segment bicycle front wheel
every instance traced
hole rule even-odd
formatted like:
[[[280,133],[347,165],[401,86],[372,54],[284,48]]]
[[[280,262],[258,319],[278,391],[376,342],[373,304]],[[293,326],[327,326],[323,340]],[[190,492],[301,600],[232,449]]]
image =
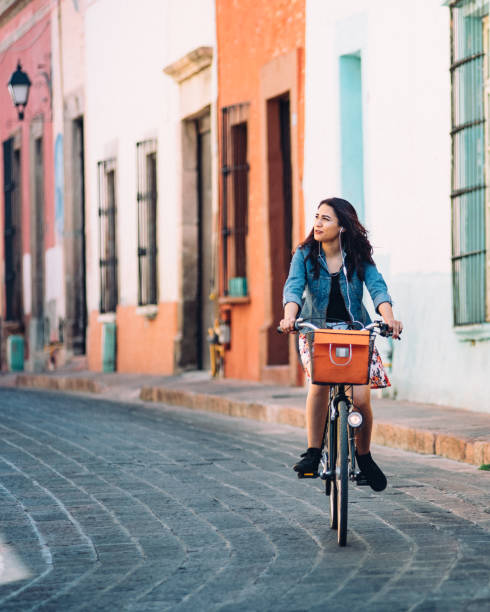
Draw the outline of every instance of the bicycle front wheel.
[[[338,423],[338,461],[337,484],[337,536],[339,546],[346,546],[347,536],[348,502],[348,483],[349,479],[348,474],[349,469],[348,434],[348,424],[347,420],[348,414],[348,406],[346,402],[342,401],[338,405],[339,414]]]
[[[326,491],[329,496],[330,508],[330,525],[331,529],[338,529],[338,492],[336,478],[335,474],[337,462],[337,422],[331,420],[331,411],[329,406],[327,420],[327,450],[328,470],[333,473],[333,476],[328,478],[326,482]]]
[[[331,529],[338,529],[338,491],[337,487],[336,480],[332,480],[330,484],[330,525]]]

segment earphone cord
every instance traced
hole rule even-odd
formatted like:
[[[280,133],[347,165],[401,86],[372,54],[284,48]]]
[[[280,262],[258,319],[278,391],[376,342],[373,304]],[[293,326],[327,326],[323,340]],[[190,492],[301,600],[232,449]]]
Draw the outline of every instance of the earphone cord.
[[[351,310],[351,303],[349,289],[349,283],[346,266],[345,264],[344,253],[342,246],[341,238],[342,234],[342,230],[339,233],[339,241],[342,259],[342,268],[346,279],[347,287],[348,309],[349,314],[353,323],[359,323],[363,327],[365,327],[363,323],[354,319]]]

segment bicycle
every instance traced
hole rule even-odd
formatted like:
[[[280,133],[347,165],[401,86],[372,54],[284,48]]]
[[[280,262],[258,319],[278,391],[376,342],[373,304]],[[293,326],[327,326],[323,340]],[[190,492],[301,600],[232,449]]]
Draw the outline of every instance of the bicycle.
[[[355,383],[347,381],[330,383],[326,381],[319,383],[330,385],[327,416],[324,430],[319,473],[313,474],[298,474],[298,478],[321,478],[325,483],[325,492],[330,500],[330,527],[337,530],[337,541],[340,546],[345,546],[347,542],[348,500],[348,481],[354,482],[359,486],[367,486],[368,483],[361,471],[356,468],[354,433],[362,425],[363,419],[362,414],[356,410],[348,391]],[[369,367],[375,334],[387,337],[393,335],[388,325],[381,321],[376,321],[358,331],[369,332],[370,351],[368,351]],[[296,319],[295,331],[310,330],[306,333],[323,333],[333,330],[323,329],[301,319]],[[349,350],[345,347],[337,349],[336,358],[340,356],[349,361],[346,363],[332,362],[339,367],[346,365],[352,361],[353,349],[351,344]],[[329,356],[332,361],[332,349],[330,344]]]

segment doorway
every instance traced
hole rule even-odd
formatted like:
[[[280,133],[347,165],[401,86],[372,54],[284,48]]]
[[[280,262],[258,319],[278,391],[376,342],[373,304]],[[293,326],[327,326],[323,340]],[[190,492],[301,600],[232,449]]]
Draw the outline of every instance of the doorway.
[[[359,52],[353,54],[340,56],[339,61],[340,93],[340,105],[341,163],[341,185],[343,197],[353,204],[361,222],[365,224],[364,179],[363,137],[362,66],[361,54]]]
[[[43,138],[39,137],[34,140],[34,158],[33,162],[34,170],[34,212],[31,225],[32,237],[32,267],[33,271],[32,278],[32,317],[38,321],[39,329],[38,333],[43,336],[39,338],[40,342],[37,346],[41,348],[44,344],[44,290],[45,286],[44,245],[45,226],[44,207],[44,169]]]
[[[29,321],[29,339],[28,343],[29,369],[33,371],[42,371],[45,366],[46,355],[44,351],[46,341],[49,336],[48,323],[45,319],[45,200],[44,191],[44,154],[43,121],[31,122],[30,155],[31,161],[30,166],[31,170],[30,236],[31,270],[31,317]]]
[[[267,144],[268,178],[270,269],[270,286],[273,322],[268,331],[267,365],[289,365],[289,344],[287,335],[280,335],[276,333],[277,322],[282,318],[282,291],[288,272],[291,257],[293,220],[292,215],[292,184],[290,118],[290,102],[289,93],[267,100]]]
[[[205,113],[183,121],[183,167],[182,236],[181,321],[181,339],[177,357],[177,367],[184,369],[210,369],[210,362],[208,336],[208,329],[214,325],[214,303],[210,298],[210,294],[214,287],[213,268],[213,254],[212,171],[210,114],[207,110]]]
[[[214,283],[213,276],[212,225],[211,142],[210,115],[208,114],[196,120],[197,150],[197,179],[198,201],[198,253],[199,266],[198,281],[199,319],[198,340],[200,351],[198,358],[198,369],[208,370],[210,366],[210,356],[208,339],[208,328],[213,327],[214,311],[214,303],[209,299]]]
[[[72,218],[73,240],[72,291],[71,318],[71,334],[72,350],[75,355],[84,355],[86,350],[85,341],[85,335],[87,323],[86,292],[85,235],[85,193],[84,170],[84,121],[82,116],[72,121],[73,153],[73,181],[72,185],[73,193]]]
[[[3,173],[4,195],[4,243],[5,285],[5,320],[20,326],[23,318],[22,271],[21,194],[20,190],[21,182],[21,161],[20,149],[14,147],[14,137],[3,142]]]

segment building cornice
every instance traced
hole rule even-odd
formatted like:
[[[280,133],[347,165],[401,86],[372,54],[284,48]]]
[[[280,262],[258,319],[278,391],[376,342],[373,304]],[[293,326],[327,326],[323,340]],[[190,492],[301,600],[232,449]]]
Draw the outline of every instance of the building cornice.
[[[41,8],[24,22],[14,31],[0,42],[0,53],[2,53],[18,40],[24,36],[27,32],[46,16],[50,11],[50,7],[47,2],[46,5]],[[7,9],[4,14],[0,14],[0,28],[19,13],[31,0],[17,0],[16,4],[12,6],[12,13]]]
[[[14,4],[19,3],[22,1],[20,0],[0,0],[0,17],[10,9]]]
[[[178,83],[180,83],[207,68],[211,65],[213,56],[213,48],[208,46],[202,46],[193,50],[178,60],[166,66],[163,70],[166,74],[170,76]]]
[[[0,28],[11,19],[17,15],[23,8],[29,4],[30,0],[0,0]]]

